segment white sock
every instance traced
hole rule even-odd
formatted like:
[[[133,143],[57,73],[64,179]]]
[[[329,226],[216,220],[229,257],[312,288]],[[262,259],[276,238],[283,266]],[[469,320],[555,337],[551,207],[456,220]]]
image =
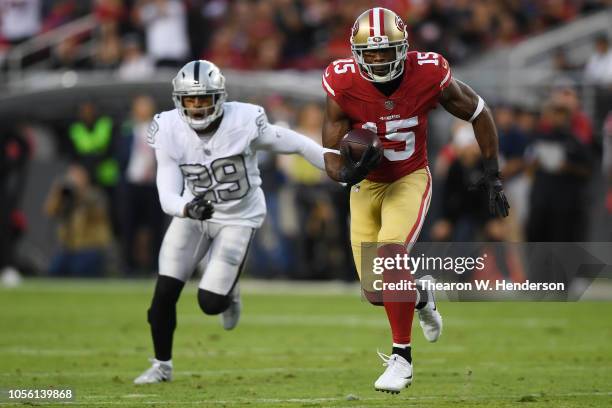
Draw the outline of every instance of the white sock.
[[[411,344],[409,343],[407,344],[403,344],[393,343],[392,347],[405,349],[406,348],[411,347]]]
[[[162,361],[155,359],[154,358],[154,363],[158,363],[162,365],[169,366],[171,369],[172,367],[172,361],[171,359],[167,361]]]

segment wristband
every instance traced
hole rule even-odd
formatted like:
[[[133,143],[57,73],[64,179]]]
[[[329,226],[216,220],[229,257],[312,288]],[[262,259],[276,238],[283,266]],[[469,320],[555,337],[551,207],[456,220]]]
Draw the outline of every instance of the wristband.
[[[483,165],[485,172],[486,175],[494,175],[498,177],[500,172],[499,171],[499,166],[497,157],[492,157],[494,158],[483,159]]]
[[[479,96],[478,97],[478,101],[477,106],[471,118],[468,120],[470,123],[477,118],[484,108],[484,106],[485,104],[483,99]]]

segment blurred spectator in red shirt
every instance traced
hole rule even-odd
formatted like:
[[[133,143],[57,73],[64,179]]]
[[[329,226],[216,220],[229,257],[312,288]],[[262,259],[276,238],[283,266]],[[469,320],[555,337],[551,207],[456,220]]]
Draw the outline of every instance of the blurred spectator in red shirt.
[[[566,107],[570,114],[571,131],[583,144],[590,144],[593,139],[593,128],[591,120],[586,113],[582,110],[578,96],[573,84],[565,83],[557,85],[553,91],[549,99],[549,103]],[[544,115],[541,122],[542,130],[547,131],[551,130],[551,123],[547,118],[551,117]]]
[[[212,61],[221,68],[246,69],[247,67],[247,62],[243,52],[236,43],[236,31],[229,27],[224,27],[215,32],[212,39],[210,48],[203,53],[201,57],[204,59]]]
[[[46,32],[71,21],[75,19],[79,14],[80,9],[77,6],[77,0],[58,0],[53,2],[44,18],[42,31]]]

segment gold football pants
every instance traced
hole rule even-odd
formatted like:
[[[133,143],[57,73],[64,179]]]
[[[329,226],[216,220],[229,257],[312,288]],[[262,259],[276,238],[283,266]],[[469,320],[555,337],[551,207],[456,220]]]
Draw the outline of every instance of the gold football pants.
[[[406,245],[408,254],[412,246],[417,240],[430,204],[431,196],[431,176],[428,168],[423,168],[415,171],[391,183],[381,183],[365,180],[352,187],[350,197],[351,221],[351,242],[355,264],[360,278],[362,270],[362,243],[380,244],[385,243],[402,243]]]

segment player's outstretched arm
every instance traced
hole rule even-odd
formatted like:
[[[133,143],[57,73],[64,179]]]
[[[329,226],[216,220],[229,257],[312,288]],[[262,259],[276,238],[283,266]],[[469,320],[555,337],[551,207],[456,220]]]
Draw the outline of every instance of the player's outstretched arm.
[[[288,154],[299,154],[313,165],[321,170],[325,170],[324,155],[339,155],[333,150],[324,148],[308,137],[290,129],[283,127],[267,123],[264,127],[260,129],[260,133],[253,143],[253,147],[257,150],[267,150],[275,153]]]
[[[461,119],[471,122],[473,127],[476,138],[482,152],[485,175],[479,183],[479,187],[485,188],[489,195],[489,210],[491,215],[504,217],[508,215],[509,206],[504,193],[500,177],[498,159],[498,137],[492,114],[482,98],[478,95],[466,84],[453,78],[449,85],[441,92],[440,103],[448,112]]]
[[[161,149],[156,149],[155,151],[157,162],[157,186],[161,206],[164,212],[170,215],[180,217],[185,217],[184,211],[189,199],[181,196],[183,190],[184,182],[182,173],[176,161]]]

